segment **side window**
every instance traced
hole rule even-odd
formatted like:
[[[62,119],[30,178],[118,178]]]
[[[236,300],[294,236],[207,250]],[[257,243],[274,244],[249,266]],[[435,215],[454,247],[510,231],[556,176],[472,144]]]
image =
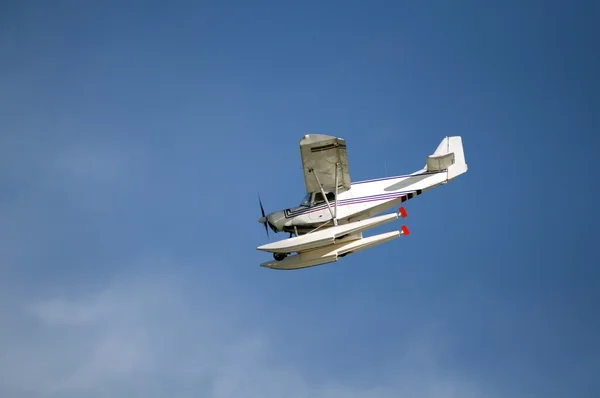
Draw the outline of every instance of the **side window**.
[[[320,192],[316,192],[314,196],[313,205],[317,205],[323,203],[325,203],[325,201],[322,194]],[[328,201],[331,202],[335,199],[335,194],[332,192],[328,192],[326,195]]]
[[[324,202],[324,201],[323,197],[321,193],[315,193],[313,203],[314,204],[316,205],[317,204]]]

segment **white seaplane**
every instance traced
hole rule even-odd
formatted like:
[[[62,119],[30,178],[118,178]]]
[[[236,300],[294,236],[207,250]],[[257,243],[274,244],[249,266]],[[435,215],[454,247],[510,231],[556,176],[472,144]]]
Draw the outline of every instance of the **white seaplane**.
[[[407,216],[406,210],[401,206],[396,213],[375,216],[429,190],[452,180],[468,170],[463,151],[462,138],[458,136],[444,138],[432,155],[427,157],[425,167],[411,174],[356,182],[351,182],[348,165],[346,143],[344,139],[320,134],[307,134],[299,141],[306,191],[306,195],[298,207],[277,211],[266,215],[259,197],[262,216],[258,221],[263,224],[268,235],[267,224],[275,233],[284,232],[291,234],[289,238],[259,246],[258,250],[273,253],[274,260],[262,263],[262,267],[286,270],[305,268],[333,262],[345,256],[409,234],[408,228],[403,224],[399,230],[366,237],[361,234],[365,231]]]

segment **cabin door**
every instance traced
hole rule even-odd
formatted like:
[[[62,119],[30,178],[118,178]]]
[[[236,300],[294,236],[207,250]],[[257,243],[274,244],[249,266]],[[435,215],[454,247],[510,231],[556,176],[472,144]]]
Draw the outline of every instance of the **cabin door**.
[[[331,214],[324,199],[322,193],[318,192],[313,195],[312,208],[318,208],[318,210],[314,210],[309,213],[309,217],[311,221],[327,221],[331,219]],[[331,192],[327,192],[327,199],[332,207],[332,211],[335,203],[335,193]]]

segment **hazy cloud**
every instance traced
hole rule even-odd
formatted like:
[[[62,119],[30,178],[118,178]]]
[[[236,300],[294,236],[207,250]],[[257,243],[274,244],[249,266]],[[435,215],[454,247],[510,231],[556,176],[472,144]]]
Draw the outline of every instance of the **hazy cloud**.
[[[4,378],[0,390],[3,396],[30,396],[125,397],[137,396],[154,397],[257,397],[266,398],[335,397],[356,398],[412,396],[441,398],[478,396],[478,386],[468,381],[445,377],[437,366],[434,345],[425,339],[412,341],[402,348],[406,352],[373,386],[359,386],[341,382],[331,375],[326,383],[311,383],[309,376],[301,374],[288,359],[277,356],[276,348],[270,344],[268,332],[253,325],[240,325],[236,312],[219,305],[219,297],[202,286],[187,284],[183,275],[178,277],[168,274],[168,265],[146,275],[140,272],[118,278],[99,291],[70,298],[58,296],[29,302],[24,299],[13,307],[8,335],[3,336],[0,346],[7,348],[0,358],[0,370]]]

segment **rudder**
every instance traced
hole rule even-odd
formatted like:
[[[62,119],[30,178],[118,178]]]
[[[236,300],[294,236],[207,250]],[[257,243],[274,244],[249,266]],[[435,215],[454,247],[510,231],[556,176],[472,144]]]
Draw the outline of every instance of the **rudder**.
[[[455,161],[453,165],[448,168],[448,180],[451,180],[462,174],[466,173],[468,169],[465,159],[464,151],[462,142],[462,138],[459,136],[452,137],[448,137],[448,145],[449,151],[454,153]]]

